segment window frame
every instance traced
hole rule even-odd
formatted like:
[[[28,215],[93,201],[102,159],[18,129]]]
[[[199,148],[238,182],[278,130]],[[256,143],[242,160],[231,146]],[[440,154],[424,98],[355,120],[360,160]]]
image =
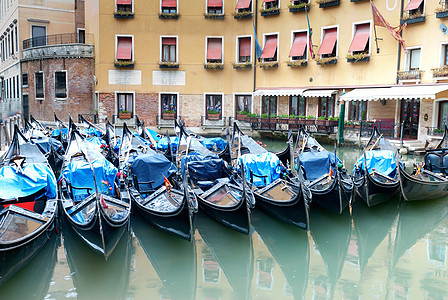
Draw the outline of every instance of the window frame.
[[[238,13],[239,13],[247,11],[251,13],[255,12],[254,11],[253,7],[254,3],[254,0],[251,0],[251,2],[249,6],[249,10],[241,9],[235,9],[237,14]],[[239,0],[236,0],[235,3],[235,8],[237,4]]]
[[[321,40],[319,46],[320,44],[319,50],[322,45],[322,44],[324,37],[324,32],[327,30],[331,29],[336,28],[337,35],[336,42],[334,48],[336,49],[335,54],[335,56],[325,56],[325,58],[328,57],[332,57],[336,59],[338,59],[339,37],[339,25],[333,25],[329,26],[321,27]],[[322,54],[318,56],[320,57],[318,58],[324,58]],[[318,49],[317,54],[319,51]],[[326,53],[325,55],[327,55]]]
[[[295,34],[299,33],[303,33],[306,32],[307,36],[307,42],[305,50],[305,56],[304,60],[307,61],[309,61],[309,54],[308,56],[309,50],[309,30],[307,29],[303,29],[301,30],[291,30],[291,41],[289,50],[290,49],[291,51],[295,38]],[[302,59],[293,59],[293,57],[289,57],[289,53],[288,56],[288,57],[291,62],[294,61],[298,61]]]
[[[327,101],[326,102],[326,114],[325,118],[327,119],[330,117],[334,117],[336,109],[336,94],[332,94],[331,96],[323,96],[317,97],[318,101],[318,117],[322,117],[321,111],[322,105],[321,106],[321,101],[324,97]],[[329,98],[333,99],[331,101],[333,102],[331,115],[330,116],[328,112],[329,112],[328,108]]]
[[[237,97],[240,96],[250,96],[251,98],[251,102],[250,109],[249,113],[253,113],[254,100],[254,96],[253,93],[245,93],[233,92],[233,102],[234,116],[236,116],[238,111],[237,108]]]
[[[275,97],[276,99],[276,105],[275,112],[276,116],[278,114],[279,106],[279,97],[281,96],[275,95],[264,95],[260,97],[260,111],[262,115],[263,113],[263,98],[264,100],[267,96],[268,98]],[[273,114],[275,113],[271,113],[267,115],[269,116],[268,117]],[[269,102],[271,101],[270,99]],[[270,108],[270,105],[269,106]]]
[[[272,8],[280,9],[280,2],[282,1],[278,0],[274,0],[269,2],[265,2],[263,1],[262,7],[263,5],[263,9],[274,9]],[[276,6],[268,7],[269,6],[274,2],[278,4]],[[268,4],[270,5],[267,5]]]
[[[208,40],[211,39],[221,39],[221,62],[216,62],[214,63],[220,64],[224,64],[224,36],[206,36],[205,41],[205,64],[209,63],[213,63],[212,62],[208,62],[207,55],[208,57]]]
[[[305,97],[301,95],[290,95],[288,101],[288,111],[289,115],[304,116],[308,115],[307,114],[307,97]],[[293,114],[292,111],[292,105],[293,97],[297,97],[297,110],[298,114]],[[300,99],[303,98],[304,102],[304,110],[303,114],[300,114]]]
[[[422,52],[422,47],[420,46],[416,46],[412,47],[408,47],[406,48],[407,52],[405,56],[405,71],[409,72],[410,71],[416,71],[420,70],[421,66]],[[411,65],[412,51],[416,50],[419,49],[420,51],[420,56],[419,65],[418,69],[411,69]]]
[[[161,119],[163,119],[162,102],[162,96],[165,95],[176,95],[176,106],[175,117],[177,118],[180,114],[179,95],[181,94],[178,92],[159,92],[158,97],[158,110],[160,118]]]
[[[160,48],[159,46],[159,51],[160,55],[159,60],[160,62],[165,62],[165,61],[163,61],[163,38],[174,38],[176,39],[175,52],[175,60],[174,62],[170,61],[166,61],[166,62],[170,63],[178,63],[178,36],[170,35],[162,35],[164,36],[160,36],[159,42]]]
[[[85,28],[77,28],[77,42],[81,44],[86,44],[86,32]],[[80,37],[80,32],[84,32],[84,40],[83,42],[79,41],[81,40]]]
[[[132,115],[134,116],[136,113],[136,106],[135,91],[114,91],[115,109],[115,113],[118,117],[119,112],[119,108],[118,97],[119,94],[132,94],[133,96],[133,104]]]
[[[362,25],[369,24],[370,30],[369,35],[368,46],[367,44],[368,52],[366,53],[369,57],[371,55],[372,37],[372,25],[373,25],[371,20],[367,20],[365,21],[361,21],[352,23],[352,35],[350,43],[353,41],[356,31],[357,26]],[[362,51],[358,53],[353,53],[359,51],[351,51],[350,54],[352,55],[362,53]]]
[[[225,100],[224,93],[214,92],[205,92],[203,97],[204,103],[204,107],[203,105],[204,111],[204,115],[207,120],[209,119],[208,115],[207,104],[207,96],[221,96],[221,103],[220,118],[219,118],[220,120],[224,118],[226,116],[224,116]]]
[[[132,1],[131,8],[131,13],[134,13],[134,0],[130,0]],[[118,8],[117,0],[115,0],[115,11],[119,11]]]
[[[67,100],[68,98],[69,91],[68,90],[68,76],[67,70],[58,70],[53,72],[54,88],[54,94],[55,100]],[[56,90],[56,73],[59,73],[57,72],[61,73],[65,73],[65,92],[66,96],[64,97],[57,97]]]
[[[212,13],[208,11],[208,0],[205,0],[205,13],[207,14],[220,15],[224,15],[225,7],[224,8],[225,4],[225,2],[226,1],[222,0],[221,13]]]
[[[34,39],[33,34],[33,27],[44,27],[45,29],[45,38],[47,35],[47,29],[48,29],[46,24],[40,23],[38,24],[30,24],[30,35],[32,39]],[[46,38],[44,42],[42,45],[35,45],[35,43],[32,43],[31,45],[32,47],[45,46],[47,45],[46,40]]]
[[[236,36],[236,43],[235,62],[238,64],[248,63],[246,62],[242,62],[241,63],[239,54],[240,52],[240,39],[243,38],[250,38],[250,58],[248,62],[251,64],[254,62],[252,62],[253,52],[253,44],[252,35],[239,35],[241,36]]]
[[[352,121],[356,121],[354,122],[361,121],[365,121],[367,120],[368,102],[367,100],[357,101],[349,101],[348,112],[347,116],[347,120]],[[360,117],[359,105],[361,102],[365,102],[365,119],[362,119],[362,113]],[[353,102],[355,102],[357,103],[356,114],[355,119],[352,118],[351,113],[353,106]]]
[[[406,12],[408,15],[409,16],[415,13],[419,10],[420,7],[422,7],[421,16],[425,16],[425,6],[426,2],[427,1],[423,0],[419,7],[416,9],[407,11],[403,10],[405,14]],[[403,9],[405,9],[408,4],[409,4],[411,0],[408,0],[407,4],[405,5]]]
[[[163,12],[163,9],[162,4],[163,0],[160,0],[159,8],[160,8],[159,12],[162,13],[173,14],[177,14],[175,13],[179,14],[179,0],[176,0],[176,11],[174,12]]]
[[[44,100],[45,98],[45,75],[43,71],[36,71],[38,72],[34,72],[34,95],[36,100]],[[42,97],[38,97],[37,94],[37,84],[36,75],[38,74],[42,74]]]
[[[135,62],[134,43],[134,35],[116,34],[115,35],[115,61],[126,61]],[[132,45],[131,49],[131,60],[121,59],[118,60],[117,58],[118,44],[118,39],[122,37],[124,38],[131,37],[131,41]]]
[[[444,42],[440,43],[440,56],[439,63],[440,67],[447,66],[448,66],[448,42]]]
[[[277,62],[278,64],[279,60],[279,55],[280,51],[279,42],[279,32],[274,32],[270,33],[267,33],[263,34],[263,46],[262,51],[264,50],[266,42],[268,36],[276,35],[277,37],[277,48],[275,56],[275,60],[267,60],[266,58],[262,58],[262,62],[265,63],[269,63],[273,62],[273,63]]]

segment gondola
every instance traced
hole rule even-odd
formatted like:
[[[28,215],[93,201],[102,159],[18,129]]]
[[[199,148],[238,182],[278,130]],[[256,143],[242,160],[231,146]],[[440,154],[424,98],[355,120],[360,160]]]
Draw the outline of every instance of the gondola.
[[[57,117],[56,113],[54,113],[54,120],[56,124],[57,128],[53,129],[51,133],[51,137],[52,137],[59,140],[63,145],[65,151],[67,147],[68,143],[68,138],[69,130],[70,126],[62,121]]]
[[[448,128],[445,127],[444,135],[442,139],[438,144],[435,149],[427,150],[424,158],[424,162],[414,166],[413,173],[408,174],[400,162],[399,166],[400,184],[403,197],[405,201],[409,201],[428,200],[440,198],[448,195],[448,178],[446,177],[448,168],[448,148],[445,146],[448,140]]]
[[[268,214],[286,223],[295,225],[303,229],[308,230],[309,226],[309,204],[311,200],[311,193],[307,186],[303,184],[302,173],[300,169],[294,181],[285,179],[280,176],[281,170],[280,162],[277,156],[271,154],[265,149],[259,145],[250,137],[244,134],[239,128],[235,122],[232,137],[232,160],[235,160],[235,153],[239,156],[238,160],[244,165],[246,182],[247,180],[252,186],[252,192],[255,196],[256,206],[264,211]],[[288,140],[291,158],[293,156],[292,137],[292,132],[288,136]],[[295,172],[294,163],[290,167],[292,172]],[[289,160],[293,162],[293,158]]]
[[[46,243],[54,230],[57,211],[57,188],[55,176],[46,159],[35,144],[30,143],[21,133],[17,125],[15,125],[12,143],[0,162],[0,285],[6,281],[32,259]]]
[[[123,180],[117,176],[117,169],[91,144],[85,141],[77,129],[72,129],[68,147],[65,156],[64,164],[59,182],[60,188],[60,195],[62,210],[67,221],[80,238],[96,252],[102,255],[107,260],[116,246],[124,232],[128,231],[131,206],[128,189]]]
[[[396,151],[389,141],[385,139],[375,126],[369,141],[364,149],[363,154],[360,159],[356,162],[353,173],[353,179],[357,193],[360,197],[369,207],[388,201],[398,192],[400,187],[399,174],[396,158]]]
[[[192,223],[193,214],[196,209],[194,202],[190,201],[186,190],[177,179],[177,169],[175,165],[166,158],[163,154],[157,153],[153,150],[139,137],[132,134],[126,125],[124,125],[120,148],[120,164],[128,179],[130,187],[129,189],[133,205],[137,213],[141,215],[150,223],[156,227],[181,238],[191,241],[194,234]]]
[[[245,191],[245,185],[235,172],[233,168],[205,147],[195,138],[190,137],[182,125],[175,129],[179,139],[179,143],[176,156],[179,164],[184,166],[183,178],[187,179],[189,187],[197,200],[201,210],[220,223],[241,233],[246,234],[250,234],[250,213],[251,199]]]
[[[354,185],[351,177],[342,166],[339,166],[340,162],[336,154],[336,150],[333,154],[325,149],[301,127],[299,130],[295,151],[295,156],[300,155],[299,163],[296,164],[302,168],[306,182],[312,193],[312,197],[313,203],[316,203],[327,210],[338,214],[342,214],[352,200]]]

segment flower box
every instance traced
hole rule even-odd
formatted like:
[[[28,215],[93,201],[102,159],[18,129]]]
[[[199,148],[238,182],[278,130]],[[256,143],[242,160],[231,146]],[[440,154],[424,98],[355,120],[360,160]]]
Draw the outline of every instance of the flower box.
[[[306,3],[302,3],[304,4],[294,5],[289,5],[289,12],[302,12],[309,11],[310,9],[310,5]]]
[[[363,62],[370,61],[370,56],[366,56],[361,58],[351,57],[347,57],[347,62],[352,63]]]
[[[350,0],[350,2],[360,2],[365,0]]]
[[[340,4],[340,0],[335,0],[331,1],[325,0],[321,0],[316,2],[319,3],[319,7],[322,8],[330,7],[335,6],[341,5]]]
[[[337,58],[333,57],[329,58],[316,59],[317,66],[318,65],[322,65],[333,64],[337,64]]]
[[[222,20],[225,18],[225,14],[206,13],[205,12],[204,17],[205,19]]]
[[[175,113],[166,113],[162,112],[162,119],[167,120],[174,120],[175,118]]]
[[[426,19],[425,16],[420,16],[416,17],[412,17],[407,19],[403,19],[400,21],[400,25],[404,25],[402,24],[407,23],[407,25],[417,23],[425,22]]]
[[[287,62],[287,66],[291,67],[292,68],[298,68],[302,67],[307,66],[307,61],[305,60],[300,60],[298,61],[291,61]]]
[[[207,116],[207,120],[219,120],[221,119],[221,115],[219,114],[210,114],[210,112]]]
[[[132,117],[132,112],[119,112],[118,117],[121,119],[131,119]]]
[[[179,68],[179,64],[178,63],[170,62],[159,62],[159,68],[164,69],[164,68],[167,69],[177,69]]]
[[[159,19],[178,19],[179,17],[179,13],[159,13]]]
[[[134,18],[134,13],[132,12],[119,11],[115,11],[114,14],[114,18],[123,19],[129,19]]]
[[[239,70],[245,70],[250,69],[252,68],[252,64],[250,63],[234,63],[233,66],[234,69]]]
[[[278,8],[272,8],[270,9],[262,9],[261,12],[261,16],[266,16],[279,15],[280,13],[280,9]]]
[[[222,63],[208,63],[204,64],[204,69],[213,70],[222,70],[224,68],[224,64]]]
[[[289,119],[287,118],[278,118],[278,122],[276,123],[283,124],[287,124],[289,123]]]
[[[237,114],[236,116],[236,120],[243,121],[247,122],[248,120],[249,119],[250,119],[247,115],[243,114]]]
[[[259,67],[263,69],[267,70],[265,69],[277,68],[278,66],[278,62],[270,63],[272,62],[263,62],[265,63],[260,63]]]
[[[444,11],[436,12],[436,18],[444,18],[448,17],[448,10],[446,11]]]
[[[234,17],[234,19],[241,19],[252,18],[253,14],[252,12],[242,11],[244,12],[237,12],[233,15]]]
[[[135,64],[134,61],[115,61],[114,66],[116,68],[134,68]]]

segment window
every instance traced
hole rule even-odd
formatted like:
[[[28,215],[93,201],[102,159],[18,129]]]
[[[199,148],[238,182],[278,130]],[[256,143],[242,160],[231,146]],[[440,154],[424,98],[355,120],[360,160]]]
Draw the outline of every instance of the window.
[[[176,48],[177,40],[176,42],[176,37],[162,37],[162,60],[160,61],[167,62],[177,62]]]
[[[265,35],[264,38],[265,39],[263,51],[261,57],[259,57],[263,59],[263,62],[277,61],[277,34],[274,34],[270,35]]]
[[[293,60],[302,60],[307,59],[307,49],[308,35],[306,31],[304,32],[297,32],[293,33],[292,38],[293,38],[292,43],[291,49],[289,55],[290,59]]]
[[[279,8],[279,1],[277,0],[264,0],[263,7],[264,5],[264,9],[272,9]]]
[[[14,44],[14,32],[15,31],[11,30],[10,38],[11,50],[11,54],[14,54],[15,53],[14,46],[15,42]]]
[[[20,98],[20,86],[19,79],[19,75],[14,76],[16,77],[16,92],[17,98]]]
[[[306,98],[302,96],[290,96],[289,115],[300,116],[306,116]]]
[[[330,97],[319,97],[318,108],[319,117],[324,117],[328,118],[329,117],[334,117],[335,97],[334,95]]]
[[[41,72],[36,72],[35,75],[35,98],[44,98],[44,74]]]
[[[442,66],[447,66],[448,64],[448,44],[446,44],[442,46]]]
[[[46,45],[46,27],[44,26],[34,26],[33,24],[32,29],[32,45],[33,47],[44,46]]]
[[[161,102],[160,100],[161,105],[161,109],[162,119],[172,119],[176,117],[177,115],[177,94],[161,94],[160,96],[161,98]]]
[[[16,99],[17,98],[16,91],[16,77],[14,77],[16,76],[12,77],[12,98]]]
[[[367,110],[367,101],[351,101],[349,105],[349,114],[348,119],[354,121],[364,121],[366,120]]]
[[[261,257],[257,259],[257,275],[256,280],[257,288],[261,289],[265,289],[269,290],[272,289],[273,282],[273,278],[272,273],[274,265],[273,259],[270,257]]]
[[[410,0],[406,7],[405,8],[405,12],[407,12],[409,18],[410,17],[415,17],[422,16],[424,12],[424,0]]]
[[[416,48],[414,49],[408,49],[408,53],[406,57],[406,71],[410,71],[419,70],[420,66],[420,62],[421,50],[420,48]]]
[[[55,74],[55,97],[58,98],[67,98],[67,75],[66,71],[56,71]]]
[[[129,112],[133,113],[134,103],[134,94],[132,93],[117,93],[116,96],[118,107],[118,111],[121,112]]]
[[[370,44],[370,23],[366,23],[368,24],[356,24],[354,27],[354,34],[349,50],[353,55],[358,54],[364,53],[365,54],[369,54]]]
[[[177,0],[162,0],[161,9],[162,13],[177,13]]]
[[[23,73],[22,76],[22,86],[24,87],[28,87],[28,75],[27,73]]]
[[[206,54],[207,63],[222,63],[222,38],[207,38],[207,56]]]
[[[78,43],[84,44],[85,42],[85,29],[78,28]]]
[[[262,99],[262,114],[269,116],[278,114],[277,113],[277,96],[263,96]]]
[[[251,62],[251,37],[238,37],[237,42],[238,40],[238,51],[237,56],[238,58],[237,63],[242,63]]]
[[[133,9],[132,4],[132,0],[116,0],[116,10],[122,12],[132,12]]]
[[[252,11],[251,6],[252,8],[252,1],[250,0],[239,0],[237,1],[236,10],[238,13],[243,12],[250,12]]]
[[[223,0],[207,0],[207,13],[210,14],[223,14]]]
[[[15,33],[15,40],[16,50],[19,51],[18,44],[18,38],[17,27],[16,25],[14,29]]]
[[[438,128],[444,128],[446,124],[447,127],[448,125],[448,101],[440,101],[439,104],[439,115],[438,124]]]
[[[326,29],[323,29],[323,33],[322,35],[323,37],[321,45],[318,54],[322,57],[320,58],[333,57],[337,57],[337,28],[330,28]]]
[[[206,108],[206,119],[217,119],[215,118],[221,119],[222,115],[222,97],[224,97],[220,94],[208,94],[205,96],[206,100],[206,104],[205,102]]]
[[[235,95],[235,102],[236,108],[235,108],[237,113],[240,112],[244,112],[251,113],[252,111],[252,96],[250,95]]]
[[[117,41],[116,46],[117,44],[116,53],[116,59],[120,61],[133,61],[133,38],[131,37],[117,36]]]
[[[292,0],[291,3],[291,5],[295,6],[296,5],[305,4],[309,4],[309,0]]]

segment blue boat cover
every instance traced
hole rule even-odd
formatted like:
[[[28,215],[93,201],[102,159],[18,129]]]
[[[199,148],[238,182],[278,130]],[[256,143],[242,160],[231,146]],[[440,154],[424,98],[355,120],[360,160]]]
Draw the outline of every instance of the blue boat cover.
[[[240,157],[239,163],[243,163],[244,167],[245,175],[247,181],[250,182],[251,180],[250,169],[253,174],[259,176],[253,176],[253,184],[257,187],[262,187],[268,185],[274,181],[280,178],[281,169],[280,165],[280,161],[278,157],[274,154],[270,152],[266,152],[261,154],[245,154]],[[266,175],[268,177],[258,177]]]
[[[53,145],[53,149],[56,151],[57,151],[62,148],[62,143],[58,140],[54,139],[54,138],[45,137],[43,138],[31,139],[31,142],[37,145],[42,152],[45,153],[49,153],[50,151],[51,144]],[[50,140],[51,138],[51,142]]]
[[[159,187],[164,183],[164,179],[163,175],[167,178],[177,171],[177,169],[173,163],[171,162],[162,154],[153,152],[150,154],[145,154],[132,157],[127,161],[131,166],[131,170],[133,174],[137,177],[138,182],[148,182],[153,181],[152,186],[154,189]]]
[[[63,128],[61,129],[54,129],[51,133],[51,137],[55,137],[59,136],[60,132],[62,132],[63,138],[66,139],[67,139],[68,132],[68,128]]]
[[[327,151],[307,151],[299,155],[300,165],[304,167],[305,171],[306,179],[309,180],[313,180],[317,179],[323,175],[328,174],[330,170],[330,165],[335,167],[335,157],[334,153]]]
[[[38,163],[31,163],[26,165],[22,168],[23,172],[16,172],[17,168],[16,166],[5,166],[0,169],[0,199],[11,199],[28,196],[33,194],[46,187],[46,196],[51,199],[56,198],[57,194],[56,185],[56,179],[54,174],[47,165]]]
[[[85,136],[90,137],[101,137],[102,135],[101,131],[93,127],[89,127],[89,128],[82,130],[82,132]]]
[[[72,160],[61,173],[61,178],[63,178],[73,186],[79,188],[91,188],[90,193],[95,193],[95,186],[93,174],[89,163],[85,160]],[[113,185],[117,174],[117,169],[108,161],[104,158],[98,158],[92,161],[93,170],[94,169],[98,192],[109,195],[114,195]],[[74,189],[73,192],[76,200],[79,197],[87,195],[87,189],[78,190]]]
[[[101,151],[101,147],[102,145],[106,146],[107,144],[104,140],[100,138],[95,136],[95,137],[86,138],[85,141],[90,143],[96,146],[97,150],[100,151]]]
[[[158,142],[156,148],[158,150],[166,150],[168,147],[168,141],[167,137],[162,137]],[[172,136],[174,137],[170,137],[171,147],[172,145],[172,151],[175,152],[177,151],[177,147],[179,142],[179,139],[180,138]]]
[[[121,146],[121,138],[117,138],[116,141],[116,143],[113,149],[116,154],[119,154],[120,144]]]
[[[192,160],[187,163],[189,173],[192,178],[196,181],[212,181],[219,178],[223,178],[223,171],[225,166],[223,160],[214,158],[207,157],[201,160]]]
[[[227,142],[223,139],[219,137],[215,137],[217,138],[206,138],[201,141],[202,145],[203,145],[208,149],[214,151],[221,151],[225,149],[227,144]]]
[[[367,168],[370,174],[374,168],[376,172],[392,177],[394,176],[397,168],[395,155],[393,151],[389,150],[377,150],[373,151],[366,151],[365,155],[367,163]],[[355,169],[358,165],[360,169],[364,169],[364,156],[361,156],[355,164]]]
[[[149,128],[146,128],[147,132],[147,134],[151,135],[152,138],[157,142],[159,142],[161,138],[157,132]]]

